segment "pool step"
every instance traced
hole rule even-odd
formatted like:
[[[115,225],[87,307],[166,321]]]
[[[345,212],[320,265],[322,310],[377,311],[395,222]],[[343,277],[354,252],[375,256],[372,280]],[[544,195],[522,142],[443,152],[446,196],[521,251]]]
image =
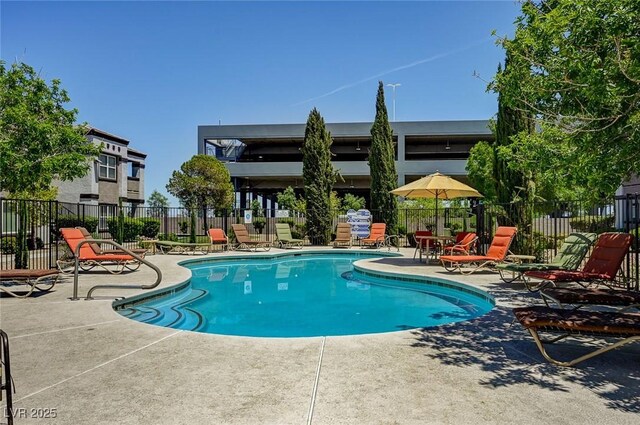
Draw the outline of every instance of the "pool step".
[[[170,300],[165,302],[157,303],[153,306],[139,305],[130,307],[117,311],[125,317],[138,321],[159,326],[195,331],[202,329],[206,324],[206,320],[201,314],[194,310],[186,306],[208,295],[208,291],[201,289],[193,289],[185,294],[182,298]]]

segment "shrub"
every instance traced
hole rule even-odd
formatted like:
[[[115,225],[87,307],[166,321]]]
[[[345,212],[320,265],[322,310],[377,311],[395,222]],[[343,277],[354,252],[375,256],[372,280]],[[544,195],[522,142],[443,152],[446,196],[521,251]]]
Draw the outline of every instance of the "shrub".
[[[35,242],[32,238],[27,238],[27,246],[28,250],[31,250],[40,249],[44,248],[44,244],[43,240],[39,237],[35,237]]]
[[[142,229],[139,236],[150,238],[154,238],[158,235],[160,228],[160,220],[153,218],[143,218],[139,219],[142,223]]]
[[[54,233],[60,239],[59,229],[64,228],[84,227],[90,232],[94,232],[98,226],[98,218],[91,216],[84,216],[84,217],[73,215],[59,215],[55,223],[55,228],[52,233]]]
[[[615,216],[580,216],[582,217],[570,218],[570,225],[574,231],[585,232],[591,232],[600,233],[613,230],[614,228]]]
[[[16,238],[12,236],[8,236],[6,237],[0,238],[0,251],[4,254],[15,254],[17,245]]]
[[[266,219],[263,217],[254,217],[253,220],[253,226],[256,231],[261,234],[263,230],[266,225]]]
[[[175,233],[160,233],[162,234],[158,234],[158,240],[164,241],[168,241],[177,242],[179,239]]]
[[[186,220],[184,220],[179,222],[179,229],[181,234],[185,234],[189,233],[190,221]]]
[[[123,241],[127,242],[131,241],[135,241],[142,231],[144,225],[142,221],[138,219],[132,218],[128,218],[124,220],[122,232],[123,237]],[[107,220],[107,227],[110,234],[114,239],[120,230],[119,226],[119,221],[117,217],[112,217]]]
[[[402,236],[406,235],[406,226],[402,225],[398,225],[397,228],[397,232],[398,236]]]

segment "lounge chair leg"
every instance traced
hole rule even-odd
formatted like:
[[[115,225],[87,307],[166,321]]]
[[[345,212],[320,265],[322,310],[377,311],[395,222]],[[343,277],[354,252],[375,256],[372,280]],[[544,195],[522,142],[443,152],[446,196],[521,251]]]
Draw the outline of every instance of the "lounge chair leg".
[[[615,343],[598,349],[570,361],[560,361],[550,357],[543,345],[543,341],[540,339],[536,330],[532,328],[528,328],[529,331],[544,358],[555,365],[566,367],[570,367],[596,356],[615,349],[627,344],[640,340],[640,335],[629,337]],[[558,341],[557,337],[554,341]],[[567,336],[569,335],[564,335],[563,338]]]

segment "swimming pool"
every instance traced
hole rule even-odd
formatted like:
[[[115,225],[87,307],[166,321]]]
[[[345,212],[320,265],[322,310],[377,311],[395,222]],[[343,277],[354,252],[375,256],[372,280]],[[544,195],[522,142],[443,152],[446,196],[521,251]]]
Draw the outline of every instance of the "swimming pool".
[[[194,262],[185,264],[192,272],[191,282],[175,289],[170,296],[160,296],[135,303],[125,303],[116,308],[124,316],[147,323],[174,328],[217,334],[263,337],[298,337],[348,335],[388,332],[433,326],[475,318],[491,310],[493,302],[489,296],[480,291],[461,284],[439,280],[426,281],[420,278],[402,278],[377,274],[354,268],[353,262],[361,259],[381,257],[381,253],[351,252],[303,253]]]

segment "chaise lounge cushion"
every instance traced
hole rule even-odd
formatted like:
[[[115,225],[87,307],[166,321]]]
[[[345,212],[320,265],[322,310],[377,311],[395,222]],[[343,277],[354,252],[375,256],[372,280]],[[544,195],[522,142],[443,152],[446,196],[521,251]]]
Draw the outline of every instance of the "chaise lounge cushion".
[[[571,310],[555,309],[543,306],[532,306],[512,309],[516,318],[524,327],[552,331],[564,331],[574,333],[586,332],[596,334],[618,335],[623,336],[640,335],[640,314],[634,313],[624,313],[580,310]]]

